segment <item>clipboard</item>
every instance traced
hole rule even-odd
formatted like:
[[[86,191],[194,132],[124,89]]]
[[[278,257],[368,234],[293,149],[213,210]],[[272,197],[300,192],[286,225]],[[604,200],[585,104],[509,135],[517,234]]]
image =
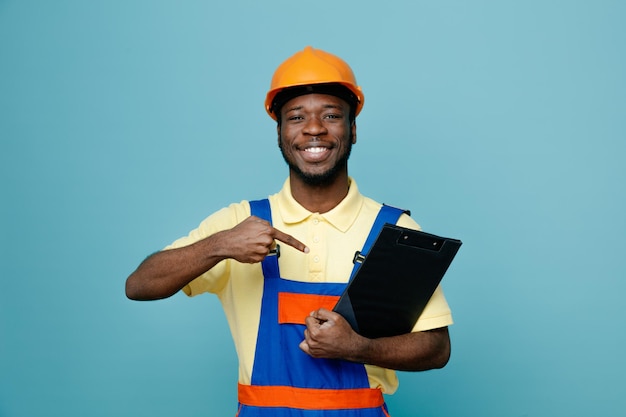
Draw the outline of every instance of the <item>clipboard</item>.
[[[364,257],[355,256],[355,262],[362,262],[356,273],[337,303],[333,310],[343,316],[357,333],[369,338],[393,336],[411,332],[415,324],[446,272],[462,244],[460,240],[443,237],[387,223],[382,229],[368,254]]]

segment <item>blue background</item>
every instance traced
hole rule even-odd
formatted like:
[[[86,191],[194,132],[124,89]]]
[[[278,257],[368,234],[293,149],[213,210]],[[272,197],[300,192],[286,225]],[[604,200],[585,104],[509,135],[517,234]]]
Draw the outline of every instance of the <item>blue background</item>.
[[[124,298],[124,279],[144,257],[195,227],[205,216],[229,203],[277,192],[288,172],[276,146],[274,122],[264,113],[263,102],[275,66],[308,44],[342,56],[351,64],[366,97],[350,167],[363,192],[380,201],[408,208],[426,231],[458,237],[465,243],[443,284],[455,318],[452,359],[445,370],[400,374],[400,391],[387,399],[393,416],[617,416],[626,410],[625,316],[622,299],[625,291],[626,135],[626,3],[618,1],[229,1],[0,1],[0,228],[0,417],[77,416],[234,416],[236,400],[236,358],[221,306],[212,295],[137,304]]]

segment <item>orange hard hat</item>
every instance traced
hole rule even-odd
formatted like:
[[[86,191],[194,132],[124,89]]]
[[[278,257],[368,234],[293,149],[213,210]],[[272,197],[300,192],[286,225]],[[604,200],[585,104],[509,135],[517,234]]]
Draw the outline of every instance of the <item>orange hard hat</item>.
[[[364,95],[357,83],[353,72],[347,63],[340,58],[325,51],[308,46],[303,50],[298,52],[283,62],[276,70],[272,78],[270,89],[266,96],[265,105],[266,110],[271,117],[276,120],[274,101],[277,95],[283,90],[295,87],[321,85],[334,85],[338,84],[346,88],[354,95],[355,103],[354,116],[358,115],[364,105]],[[314,88],[309,92],[315,92]]]

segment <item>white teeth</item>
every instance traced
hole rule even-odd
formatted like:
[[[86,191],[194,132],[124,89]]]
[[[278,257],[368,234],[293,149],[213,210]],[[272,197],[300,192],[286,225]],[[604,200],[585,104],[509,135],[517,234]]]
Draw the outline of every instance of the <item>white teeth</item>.
[[[323,147],[313,147],[311,148],[306,148],[305,151],[307,152],[316,153],[320,153],[325,151],[327,149]]]

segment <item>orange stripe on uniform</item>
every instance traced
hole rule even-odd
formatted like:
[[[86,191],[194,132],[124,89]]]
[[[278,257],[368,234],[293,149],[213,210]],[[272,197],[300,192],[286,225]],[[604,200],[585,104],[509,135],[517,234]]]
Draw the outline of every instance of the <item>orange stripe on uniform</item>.
[[[285,386],[257,386],[238,384],[238,400],[242,405],[261,407],[277,407],[313,410],[329,410],[372,408],[384,406],[384,399],[381,390],[368,388],[356,389],[323,389],[297,388]]]
[[[311,312],[323,307],[329,310],[333,309],[340,297],[336,296],[309,294],[288,293],[282,292],[278,294],[278,319],[281,324],[287,323],[292,324],[305,324],[305,318],[309,316]]]

